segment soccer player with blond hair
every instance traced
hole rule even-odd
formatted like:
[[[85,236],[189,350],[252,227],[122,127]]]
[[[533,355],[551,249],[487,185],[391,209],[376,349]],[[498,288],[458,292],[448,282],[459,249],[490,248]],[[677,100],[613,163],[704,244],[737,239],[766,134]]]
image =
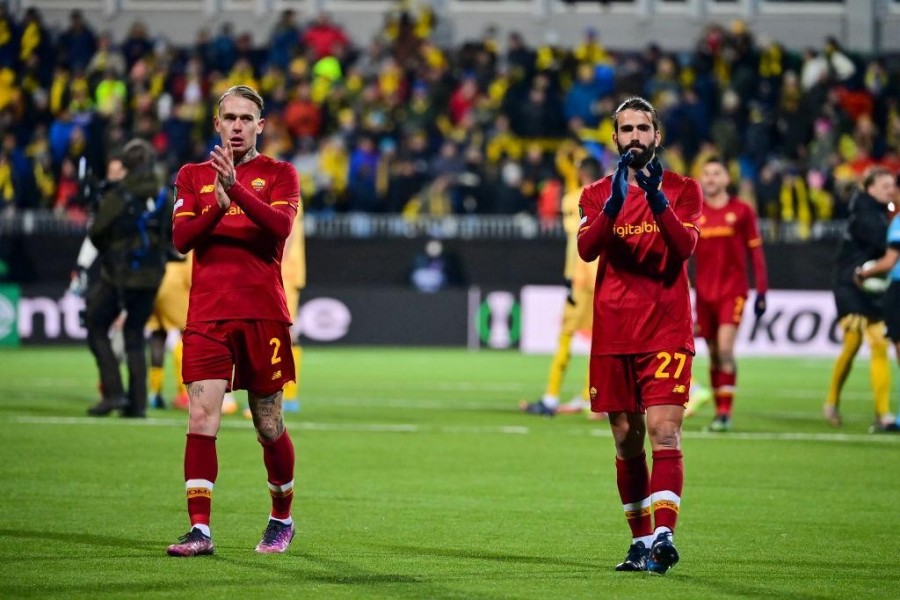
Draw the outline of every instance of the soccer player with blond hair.
[[[223,394],[232,389],[246,389],[256,435],[261,446],[272,503],[267,525],[256,551],[263,553],[286,552],[295,533],[291,512],[293,496],[295,452],[284,423],[282,409],[283,386],[296,378],[291,346],[290,323],[281,271],[283,251],[299,209],[299,181],[293,165],[258,154],[257,139],[264,129],[263,100],[254,89],[242,85],[230,87],[220,98],[213,124],[221,139],[207,162],[182,166],[177,178],[173,231],[174,246],[181,252],[195,251],[184,345],[183,377],[188,386],[190,402],[184,471],[190,530],[166,551],[173,556],[212,555],[214,548],[210,527],[212,493],[218,471],[216,439],[221,420]]]

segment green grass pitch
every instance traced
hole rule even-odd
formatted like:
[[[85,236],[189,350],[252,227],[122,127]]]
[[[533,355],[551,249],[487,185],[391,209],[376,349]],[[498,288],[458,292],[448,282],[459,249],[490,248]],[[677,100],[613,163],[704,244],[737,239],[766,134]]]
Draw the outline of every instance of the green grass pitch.
[[[298,535],[286,556],[260,556],[252,552],[268,515],[269,502],[261,453],[250,426],[241,416],[225,417],[218,444],[220,470],[213,503],[214,557],[169,559],[164,548],[187,529],[182,470],[186,413],[154,410],[147,421],[86,418],[83,411],[96,399],[96,371],[86,348],[0,350],[0,598],[38,597],[417,598],[837,598],[891,598],[900,587],[896,531],[900,498],[900,436],[867,434],[873,415],[865,360],[857,364],[846,387],[844,429],[831,430],[820,417],[831,361],[816,359],[742,359],[733,433],[716,435],[701,432],[711,417],[710,406],[685,425],[686,484],[676,541],[683,560],[666,577],[613,572],[630,542],[616,490],[612,444],[606,424],[575,416],[540,418],[516,413],[518,399],[534,400],[542,392],[549,358],[505,352],[416,349],[306,349],[302,371],[302,412],[286,417],[298,454],[295,507]],[[567,382],[566,398],[576,392],[586,360],[576,358]],[[694,374],[705,381],[705,360],[698,356]]]

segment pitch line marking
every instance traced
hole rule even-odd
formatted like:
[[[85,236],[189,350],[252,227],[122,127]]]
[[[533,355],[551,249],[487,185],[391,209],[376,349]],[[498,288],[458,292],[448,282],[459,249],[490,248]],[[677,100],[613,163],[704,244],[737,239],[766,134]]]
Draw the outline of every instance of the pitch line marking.
[[[406,424],[350,423],[324,423],[299,421],[290,423],[291,429],[297,430],[331,432],[346,431],[377,433],[433,433],[477,435],[485,434],[514,435],[528,435],[534,432],[533,428],[522,426],[468,426],[464,425],[426,426]],[[682,433],[686,439],[711,440],[766,441],[805,441],[840,443],[855,442],[885,444],[900,443],[900,436],[888,434],[881,435],[863,434],[780,432],[736,432],[720,433],[687,431]],[[185,427],[185,419],[151,418],[140,420],[128,420],[108,418],[26,416],[22,415],[9,418],[7,422],[30,425],[146,426]],[[589,435],[595,437],[612,437],[608,429],[581,429],[567,428],[556,431],[571,435]],[[249,421],[222,420],[221,427],[227,429],[249,429],[253,426]]]

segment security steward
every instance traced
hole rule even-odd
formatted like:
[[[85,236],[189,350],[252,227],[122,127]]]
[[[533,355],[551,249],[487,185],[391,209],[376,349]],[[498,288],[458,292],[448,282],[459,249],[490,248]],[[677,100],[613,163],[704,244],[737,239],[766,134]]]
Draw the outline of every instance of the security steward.
[[[87,291],[85,320],[90,348],[95,357],[100,375],[102,397],[100,402],[88,409],[88,415],[105,416],[118,409],[124,417],[141,418],[146,416],[148,390],[144,327],[152,311],[156,295],[164,274],[168,247],[170,243],[172,206],[170,197],[155,174],[155,151],[145,140],[135,139],[125,145],[120,156],[124,175],[119,182],[111,182],[100,200],[95,217],[89,229],[89,237],[98,250],[101,270],[100,280]],[[124,309],[126,316],[123,331],[129,383],[127,397],[118,365],[109,336],[109,328]]]

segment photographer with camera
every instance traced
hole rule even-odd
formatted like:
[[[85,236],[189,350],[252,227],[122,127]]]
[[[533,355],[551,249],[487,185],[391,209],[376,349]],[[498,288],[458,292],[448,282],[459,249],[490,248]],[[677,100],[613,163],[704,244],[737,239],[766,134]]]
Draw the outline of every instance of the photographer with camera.
[[[100,280],[88,289],[85,320],[90,348],[95,357],[100,374],[102,399],[88,410],[88,415],[105,416],[115,410],[121,410],[124,417],[145,417],[147,402],[147,371],[144,330],[165,270],[171,227],[171,200],[154,173],[155,152],[148,142],[137,139],[125,144],[121,156],[123,176],[118,182],[111,181],[101,196],[93,222],[89,229],[90,240],[97,249],[100,266]],[[123,310],[127,313],[123,329],[129,385],[127,399],[116,358],[108,334],[110,326]]]
[[[82,156],[79,160],[78,171],[78,205],[87,210],[90,215],[96,215],[100,198],[110,185],[115,184],[122,180],[125,174],[121,158],[117,155],[111,157],[108,161],[106,171],[106,179],[98,181],[91,169],[86,158]],[[83,241],[76,259],[76,265],[72,272],[68,292],[82,298],[86,295],[89,285],[89,273],[97,258],[98,251],[87,234]],[[81,317],[83,326],[84,315],[82,313]]]

